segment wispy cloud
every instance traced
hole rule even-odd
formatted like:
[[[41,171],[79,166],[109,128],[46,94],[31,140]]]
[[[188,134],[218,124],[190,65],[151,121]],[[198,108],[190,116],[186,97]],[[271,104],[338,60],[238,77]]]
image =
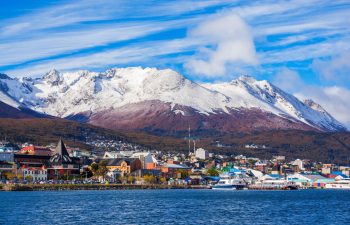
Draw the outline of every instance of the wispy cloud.
[[[68,69],[90,68],[103,69],[108,67],[142,62],[150,66],[171,55],[171,60],[176,61],[179,71],[182,65],[186,65],[190,76],[200,72],[206,76],[232,73],[234,66],[226,66],[234,62],[238,62],[235,68],[249,64],[255,65],[258,60],[263,70],[265,64],[283,64],[336,55],[350,47],[350,30],[349,21],[345,19],[350,11],[349,1],[304,1],[300,0],[290,1],[277,0],[273,1],[221,1],[217,0],[143,1],[119,1],[109,0],[101,2],[89,0],[79,1],[64,1],[49,7],[43,7],[21,16],[0,21],[0,50],[4,56],[0,60],[0,70],[18,74],[22,71],[32,74],[37,71],[54,67]],[[206,21],[215,19],[219,21],[209,33],[198,32]],[[237,32],[240,18],[248,28],[242,30],[246,35]],[[235,15],[236,19],[235,23],[227,15]],[[219,20],[219,14],[223,19]]]
[[[240,63],[252,65],[258,64],[254,43],[249,26],[238,16],[232,13],[224,13],[222,14],[218,14],[201,23],[195,29],[190,30],[188,38],[200,40],[205,45],[201,47],[193,58],[185,64],[186,68],[191,72],[197,75],[202,75],[211,77],[214,76],[222,76],[227,73],[226,69],[229,64],[236,63]]]

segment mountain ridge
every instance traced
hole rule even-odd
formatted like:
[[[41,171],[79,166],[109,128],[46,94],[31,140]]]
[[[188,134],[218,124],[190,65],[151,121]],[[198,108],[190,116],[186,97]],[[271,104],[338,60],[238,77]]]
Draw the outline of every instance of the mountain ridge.
[[[0,78],[0,85],[7,96],[14,100],[23,107],[53,116],[80,120],[105,127],[113,121],[121,121],[113,127],[107,126],[112,129],[122,129],[127,123],[122,121],[123,117],[128,122],[127,114],[132,114],[137,105],[139,124],[134,123],[129,129],[142,130],[155,130],[164,128],[163,133],[172,128],[173,120],[184,121],[181,130],[186,130],[188,126],[184,125],[190,120],[196,121],[194,128],[232,132],[239,131],[252,131],[257,129],[253,123],[262,125],[257,128],[264,131],[264,123],[267,129],[293,129],[327,131],[342,131],[347,129],[319,105],[312,101],[303,102],[265,80],[260,81],[248,76],[240,77],[230,82],[214,84],[200,84],[189,80],[171,69],[159,70],[152,68],[130,67],[111,69],[104,72],[92,72],[85,70],[74,72],[61,73],[56,70],[51,70],[42,77],[34,79],[30,78],[14,79],[5,75]],[[241,121],[243,125],[237,126]],[[161,123],[156,121],[161,118]]]

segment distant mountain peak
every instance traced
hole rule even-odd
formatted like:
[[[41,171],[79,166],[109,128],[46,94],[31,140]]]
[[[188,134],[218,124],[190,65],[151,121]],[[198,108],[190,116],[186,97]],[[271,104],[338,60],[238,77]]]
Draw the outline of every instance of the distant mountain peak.
[[[259,81],[250,76],[242,76],[228,83],[200,84],[190,81],[176,71],[169,69],[159,70],[155,68],[129,67],[125,68],[113,68],[103,72],[93,72],[86,70],[60,73],[56,70],[51,70],[41,78],[33,80],[1,80],[4,87],[9,87],[5,91],[8,96],[30,109],[58,117],[67,117],[84,114],[92,116],[101,112],[105,113],[104,119],[110,118],[117,120],[125,118],[117,118],[113,112],[124,112],[128,110],[136,110],[146,118],[142,119],[147,122],[147,117],[161,112],[160,107],[163,111],[169,107],[171,116],[181,116],[180,121],[188,116],[197,114],[201,118],[214,117],[210,123],[216,123],[220,115],[225,114],[227,124],[238,122],[229,120],[229,118],[241,118],[235,113],[260,115],[259,121],[264,125],[264,121],[272,121],[267,114],[288,121],[285,125],[277,124],[269,127],[279,127],[284,128],[289,127],[294,123],[303,124],[311,129],[331,131],[342,129],[342,125],[327,113],[322,107],[310,102],[301,102],[295,97],[287,93],[265,80]],[[210,122],[202,122],[203,126]],[[131,111],[124,116],[133,114]],[[164,123],[168,122],[164,118]]]
[[[52,69],[43,76],[43,80],[52,85],[58,85],[60,81],[60,74],[56,69]]]
[[[237,80],[242,81],[248,83],[253,83],[257,81],[254,77],[247,75],[241,75],[243,76],[239,76]]]
[[[1,73],[0,74],[0,79],[5,79],[3,80],[8,79],[8,80],[13,79],[8,76],[8,75]]]
[[[311,99],[306,99],[305,101],[304,99],[304,103],[308,106],[315,110],[320,112],[327,113],[327,111],[319,104],[315,102]]]

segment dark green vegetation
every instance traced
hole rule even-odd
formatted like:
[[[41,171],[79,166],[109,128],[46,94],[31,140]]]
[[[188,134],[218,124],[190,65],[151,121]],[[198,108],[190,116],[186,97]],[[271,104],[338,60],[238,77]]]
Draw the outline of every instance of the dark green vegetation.
[[[2,139],[6,138],[8,141],[24,143],[22,142],[28,142],[39,145],[55,143],[60,136],[67,141],[67,143],[73,147],[80,147],[89,148],[91,147],[85,144],[86,139],[93,138],[104,137],[110,139],[119,139],[124,137],[115,132],[85,124],[81,124],[61,119],[0,119],[0,138]]]
[[[269,158],[274,155],[282,155],[286,156],[288,160],[298,158],[315,160],[327,163],[332,163],[349,164],[350,158],[350,132],[325,133],[309,131],[289,130],[280,131],[269,131],[248,133],[214,134],[197,136],[196,147],[202,147],[211,151],[236,155],[241,154],[262,158]],[[114,131],[86,124],[59,119],[0,119],[0,139],[6,138],[11,141],[18,142],[30,142],[36,144],[48,144],[56,141],[60,137],[64,138],[69,146],[91,149],[92,148],[84,143],[86,139],[93,139],[103,137],[107,139],[122,140],[127,142],[139,144],[147,148],[165,151],[177,151],[188,152],[188,142],[184,138],[176,137],[161,137],[140,132],[126,132]],[[248,144],[256,144],[259,148],[244,148]]]
[[[0,118],[0,140],[5,139],[12,142],[18,143],[29,142],[38,145],[44,145],[57,142],[58,138],[63,138],[68,145],[72,147],[80,147],[88,149],[92,149],[90,145],[85,144],[86,141],[99,139],[112,140],[118,140],[135,144],[138,144],[147,148],[158,148],[164,150],[172,150],[180,148],[188,142],[172,138],[162,138],[138,132],[120,132],[98,127],[92,125],[61,119],[34,118],[18,119],[14,119]]]

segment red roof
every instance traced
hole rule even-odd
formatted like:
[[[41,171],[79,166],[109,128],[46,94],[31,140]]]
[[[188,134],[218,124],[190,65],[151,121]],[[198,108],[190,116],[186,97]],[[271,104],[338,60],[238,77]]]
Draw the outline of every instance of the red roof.
[[[28,153],[38,155],[51,155],[52,151],[49,148],[41,146],[36,146],[30,145],[32,146],[26,146],[21,149],[21,153]]]

